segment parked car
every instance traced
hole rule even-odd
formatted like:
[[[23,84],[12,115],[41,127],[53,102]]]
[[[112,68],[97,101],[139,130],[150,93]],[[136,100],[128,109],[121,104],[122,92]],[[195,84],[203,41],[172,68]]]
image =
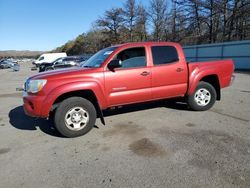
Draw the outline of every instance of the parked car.
[[[41,65],[39,64],[46,63],[50,63],[54,61],[59,58],[66,57],[67,57],[67,54],[65,53],[45,53],[47,54],[42,54],[38,59],[31,63],[37,66],[38,67]]]
[[[16,63],[15,63],[9,60],[2,60],[0,63],[0,69],[5,69],[12,68],[18,64]]]
[[[104,125],[105,123],[102,111],[108,108],[124,105],[142,102],[179,97],[183,97],[191,109],[198,111],[204,111],[209,109],[214,105],[216,101],[221,99],[221,89],[227,87],[232,83],[234,67],[232,60],[223,60],[194,63],[187,63],[182,47],[179,44],[167,42],[145,42],[143,43],[131,43],[119,45],[107,48],[100,51],[85,62],[82,68],[68,69],[56,72],[38,74],[31,77],[25,82],[24,99],[23,97],[25,113],[30,116],[37,117],[48,118],[50,114],[54,114],[54,121],[56,129],[63,135],[67,137],[74,137],[86,134],[95,124],[98,115]]]
[[[14,63],[15,63],[19,62],[15,59],[13,58],[8,58],[5,60],[8,60]]]
[[[67,57],[59,58],[54,61],[51,63],[42,63],[39,67],[39,72],[43,72],[46,71],[59,69],[64,68],[74,67],[79,66],[81,61],[85,60],[85,58],[81,56],[69,56]]]

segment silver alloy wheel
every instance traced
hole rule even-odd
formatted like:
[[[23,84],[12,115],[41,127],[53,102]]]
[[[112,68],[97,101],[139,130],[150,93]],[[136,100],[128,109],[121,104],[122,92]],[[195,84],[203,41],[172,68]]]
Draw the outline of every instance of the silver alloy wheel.
[[[194,96],[195,101],[197,104],[197,105],[201,106],[205,106],[209,104],[211,100],[211,94],[207,89],[203,88],[202,88],[197,91],[196,92]]]
[[[82,129],[88,124],[89,120],[89,115],[87,111],[81,107],[74,107],[67,112],[65,116],[65,123],[68,129],[75,131],[78,131]]]

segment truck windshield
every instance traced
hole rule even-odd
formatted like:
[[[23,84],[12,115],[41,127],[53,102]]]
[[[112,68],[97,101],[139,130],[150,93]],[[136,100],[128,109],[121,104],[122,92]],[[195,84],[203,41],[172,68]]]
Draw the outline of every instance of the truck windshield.
[[[44,56],[40,56],[38,60],[39,61],[44,60]]]
[[[100,67],[102,64],[108,57],[117,47],[108,47],[110,48],[106,48],[98,52],[86,61],[82,63],[81,62],[81,67],[96,68]]]

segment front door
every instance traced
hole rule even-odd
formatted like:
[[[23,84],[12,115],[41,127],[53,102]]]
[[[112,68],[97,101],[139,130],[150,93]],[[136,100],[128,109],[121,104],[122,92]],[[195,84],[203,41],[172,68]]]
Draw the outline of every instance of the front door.
[[[124,104],[128,104],[146,101],[151,100],[151,68],[147,67],[146,54],[144,47],[138,47],[126,49],[122,51],[114,58],[122,61],[122,67],[116,69],[112,71],[108,70],[105,73],[105,80],[106,96],[108,96],[108,100],[109,106],[115,106]]]

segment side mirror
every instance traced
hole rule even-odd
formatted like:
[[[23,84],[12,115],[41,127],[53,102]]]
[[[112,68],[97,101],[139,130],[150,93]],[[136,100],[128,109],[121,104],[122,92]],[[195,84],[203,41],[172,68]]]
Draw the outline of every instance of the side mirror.
[[[109,68],[112,72],[115,68],[119,68],[122,67],[122,62],[123,61],[119,60],[115,59],[117,60],[112,60],[108,65],[108,70]]]

